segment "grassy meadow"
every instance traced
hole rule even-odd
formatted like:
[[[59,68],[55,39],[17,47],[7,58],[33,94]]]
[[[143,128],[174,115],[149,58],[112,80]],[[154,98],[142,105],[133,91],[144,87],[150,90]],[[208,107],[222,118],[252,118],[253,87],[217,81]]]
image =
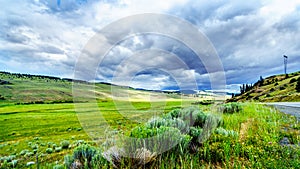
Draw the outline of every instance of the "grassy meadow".
[[[182,97],[177,94],[165,94],[154,92],[136,90],[129,88],[104,84],[97,84],[91,87],[88,83],[76,83],[84,95],[77,97],[73,102],[72,93],[72,82],[60,79],[51,79],[43,77],[12,75],[0,73],[1,84],[0,89],[1,94],[0,105],[0,168],[53,168],[57,169],[68,168],[178,168],[299,168],[300,164],[300,126],[295,117],[282,113],[272,107],[253,102],[241,103],[221,103],[204,105],[196,103],[206,98]],[[155,136],[169,144],[179,139],[179,144],[162,153],[156,153],[155,148],[161,145],[154,145],[154,149],[150,149],[151,141],[141,144],[140,139]],[[134,147],[140,147],[132,153],[134,158],[126,158],[123,153]],[[107,140],[107,136],[112,130],[114,138],[118,138],[122,144],[115,143],[116,140]],[[139,138],[135,143],[128,142],[127,137]],[[176,134],[166,137],[160,134],[168,131]],[[112,149],[106,149],[105,145],[114,145]]]
[[[195,153],[184,149],[184,153],[166,152],[157,158],[148,168],[184,168],[295,168],[300,165],[300,150],[296,145],[300,143],[299,131],[300,125],[296,122],[295,118],[279,112],[273,108],[253,103],[242,104],[243,111],[238,113],[228,114],[222,114],[223,124],[220,126],[227,131],[235,132],[235,135],[214,132],[207,141],[202,144]],[[10,161],[17,160],[17,168],[26,168],[26,164],[31,161],[36,161],[36,154],[38,154],[40,168],[50,168],[64,164],[64,156],[73,152],[75,148],[83,143],[91,145],[101,149],[90,138],[81,125],[74,110],[74,105],[69,103],[63,104],[42,104],[20,105],[5,105],[0,108],[0,133],[1,139],[0,150],[1,158],[12,158]],[[115,104],[110,100],[104,102],[97,102],[102,106],[101,111],[108,124],[115,130],[125,132],[125,135],[129,135],[130,131],[135,127],[141,125],[136,118],[136,113],[130,113],[142,109],[149,108],[149,103],[145,102],[136,102],[132,104],[137,109],[127,110],[128,114],[120,114],[113,105]],[[162,115],[171,110],[181,107],[181,102],[168,102],[165,107],[161,107],[161,114],[154,114],[158,116]],[[289,138],[291,146],[282,146],[278,143],[285,137]],[[13,168],[12,164],[5,164],[2,159],[1,164],[2,168],[10,167]],[[205,111],[215,111],[207,106],[198,106]],[[143,119],[149,119],[151,115],[139,113]],[[68,146],[62,149],[63,141],[68,142]],[[120,168],[132,168],[126,164]],[[81,103],[88,107],[90,103]],[[35,163],[31,168],[37,168]],[[97,168],[103,168],[101,163]]]
[[[21,105],[9,104],[1,105],[0,110],[0,152],[1,156],[18,155],[23,150],[29,150],[29,152],[33,152],[38,145],[38,152],[45,155],[39,160],[43,164],[50,162],[59,161],[63,160],[64,155],[71,152],[72,149],[64,149],[56,153],[47,154],[45,150],[55,144],[59,147],[61,142],[65,140],[75,144],[80,140],[88,142],[92,141],[82,127],[75,111],[74,105],[70,103],[57,104],[37,104]],[[146,109],[150,109],[149,102],[128,102],[133,105],[134,109],[124,111],[118,110],[126,113],[120,114],[115,106],[115,104],[111,99],[98,101],[99,111],[103,116],[106,123],[110,126],[115,129],[127,131],[139,124],[137,119],[146,119],[151,117],[153,113],[162,112],[167,112],[175,108],[181,107],[182,101],[173,101],[167,102],[165,106],[159,107],[155,107],[152,113],[143,113]],[[21,157],[19,163],[25,163],[29,161],[35,161],[35,157],[33,154],[27,157]],[[88,110],[92,103],[79,103],[81,107],[84,106],[86,111],[96,111],[94,110]],[[125,101],[119,101],[118,105],[126,105],[129,103]],[[99,125],[103,122],[99,121]],[[103,128],[104,133],[105,128]]]

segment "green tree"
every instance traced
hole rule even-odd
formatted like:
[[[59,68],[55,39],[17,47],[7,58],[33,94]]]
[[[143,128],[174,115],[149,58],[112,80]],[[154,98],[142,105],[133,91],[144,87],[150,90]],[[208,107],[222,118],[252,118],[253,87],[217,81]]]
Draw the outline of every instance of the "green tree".
[[[264,80],[262,76],[260,76],[260,78],[259,82],[260,86],[263,86],[264,82]]]

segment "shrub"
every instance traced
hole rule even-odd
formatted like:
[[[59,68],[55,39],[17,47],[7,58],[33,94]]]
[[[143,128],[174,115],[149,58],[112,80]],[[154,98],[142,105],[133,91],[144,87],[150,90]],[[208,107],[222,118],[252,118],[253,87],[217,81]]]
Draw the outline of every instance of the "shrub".
[[[19,154],[23,156],[24,155],[30,151],[26,149],[24,150],[22,150]]]
[[[72,155],[68,155],[64,156],[64,164],[65,164],[67,168],[71,168],[70,167],[74,161],[74,159]]]
[[[197,140],[198,137],[200,137],[201,133],[202,135],[203,129],[199,127],[190,127],[190,131],[189,134],[192,138],[193,140]]]
[[[297,81],[295,78],[292,78],[289,83],[293,83]]]
[[[130,154],[125,154],[125,152],[123,148],[119,148],[115,146],[112,147],[103,153],[103,157],[108,161],[111,162],[114,168],[122,168],[122,164],[123,165],[127,166],[130,165],[130,168],[145,168],[145,165],[152,162],[156,160],[157,153],[152,153],[152,152],[145,148],[139,148],[135,150]],[[104,163],[102,161],[102,168]]]
[[[222,124],[221,118],[215,115],[210,114],[206,114],[201,111],[196,107],[190,107],[183,109],[176,109],[166,114],[161,118],[153,118],[147,122],[144,126],[139,126],[135,128],[131,131],[130,136],[136,138],[149,138],[149,139],[140,139],[142,140],[135,139],[135,142],[128,144],[132,148],[131,152],[138,148],[147,147],[151,152],[156,152],[169,146],[173,146],[177,148],[186,149],[189,145],[192,140],[193,145],[198,145],[203,142],[207,140],[214,129]],[[156,139],[151,139],[150,138],[156,136]],[[167,133],[173,133],[171,135]],[[156,141],[159,140],[159,142]]]
[[[177,128],[182,132],[186,132],[188,131],[188,127],[186,123],[182,120],[178,118],[170,119],[156,118],[152,118],[152,119],[148,121],[145,125],[146,128],[158,128],[163,126],[166,127],[172,127]]]
[[[180,119],[188,126],[196,126],[203,127],[207,118],[207,114],[206,114],[200,110],[196,107],[187,107],[189,108],[181,109],[176,109],[170,112],[163,117],[163,118],[167,118]],[[176,126],[171,126],[174,127],[179,128]]]
[[[32,152],[28,152],[23,156],[26,157],[30,157],[34,155],[34,153]]]
[[[300,92],[300,76],[297,80],[296,88],[295,88],[297,92]]]
[[[91,161],[93,168],[101,168],[99,167],[104,168],[110,168],[109,165],[110,167],[110,162],[105,158],[104,157],[104,153],[97,153],[93,156],[92,161],[92,163]]]
[[[64,140],[59,144],[61,144],[61,148],[64,149],[68,149],[70,144],[70,142],[66,140]]]
[[[220,108],[221,112],[226,113],[224,114],[229,114],[238,113],[242,111],[242,107],[240,103],[234,102],[225,104]]]
[[[226,136],[233,137],[237,137],[238,135],[238,133],[232,130],[227,130],[221,127],[217,128],[215,131],[215,133],[218,134],[228,137]]]
[[[62,169],[66,168],[62,165],[58,164],[54,166],[53,169]]]
[[[53,150],[56,152],[58,152],[62,151],[62,147],[57,147]]]
[[[195,107],[187,107],[189,108],[182,109],[180,113],[181,114],[181,118],[185,121],[186,120],[190,120],[190,115],[192,114],[194,118],[194,115],[198,113],[200,111],[199,108]]]
[[[7,164],[9,165],[9,166],[13,168],[15,168],[17,166],[18,162],[18,160],[13,160]]]
[[[194,121],[193,127],[194,126],[196,126],[203,127],[207,119],[208,115],[200,111],[196,111],[198,112],[193,112],[192,116]]]
[[[46,153],[50,154],[53,153],[53,149],[51,148],[47,148],[46,151]]]
[[[47,143],[48,147],[52,147],[53,143],[54,142],[49,142]]]
[[[12,155],[8,156],[0,157],[0,162],[5,162],[3,161],[9,162],[13,161],[16,157],[15,155]]]
[[[136,149],[146,147],[152,152],[157,152],[170,149],[174,147],[182,141],[185,141],[190,140],[188,135],[181,134],[180,130],[176,128],[172,127],[160,126],[162,127],[156,128],[149,128],[145,126],[139,126],[135,128],[131,131],[130,136],[136,139],[129,139],[126,145],[126,150],[130,153],[134,152]],[[186,144],[185,142],[184,145]]]
[[[180,111],[182,110],[178,109],[175,109],[168,113],[169,114],[170,114],[172,118],[178,118],[180,115]]]
[[[78,161],[79,163],[83,165],[87,165],[87,167],[92,168],[92,161],[93,157],[97,154],[97,149],[95,147],[85,144],[87,145],[81,145],[74,150],[73,155],[74,162]]]
[[[33,150],[38,149],[38,145],[36,144],[32,145],[31,147]]]

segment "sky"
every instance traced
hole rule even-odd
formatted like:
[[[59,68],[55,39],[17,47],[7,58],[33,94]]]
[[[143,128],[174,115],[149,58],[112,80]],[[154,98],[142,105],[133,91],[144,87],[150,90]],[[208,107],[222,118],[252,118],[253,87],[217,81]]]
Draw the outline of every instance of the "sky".
[[[189,89],[211,89],[212,84],[222,78],[220,74],[220,68],[226,80],[226,92],[238,92],[241,83],[255,83],[259,78],[284,73],[283,60],[283,55],[288,55],[288,72],[300,71],[300,0],[273,0],[259,1],[255,0],[243,1],[233,0],[229,1],[221,0],[168,0],[160,1],[146,0],[142,1],[134,0],[27,0],[16,0],[12,1],[0,0],[1,9],[0,14],[0,71],[46,75],[71,78],[76,77],[91,81],[113,82],[138,88],[171,90],[180,88]],[[151,18],[140,18],[139,25],[130,25],[130,16],[152,13],[178,18],[193,25],[204,38],[205,43],[194,41],[192,45],[183,42],[182,37],[197,35],[189,29],[171,24],[167,25],[168,20],[161,20],[163,24],[151,22]],[[130,30],[153,29],[159,29],[164,25],[164,31],[175,36],[172,37],[162,34],[134,32],[130,34]],[[113,45],[104,55],[99,57],[96,52],[94,58],[84,57],[86,53],[92,54],[90,50],[96,50],[106,49],[105,44]],[[208,57],[201,56],[191,47],[199,44],[199,48],[204,50],[208,48],[212,52]],[[126,17],[122,23],[107,31],[111,33],[108,37],[104,29]],[[97,36],[105,39],[100,42],[94,43],[93,49],[90,45]],[[127,31],[128,37],[121,37],[119,33]],[[213,70],[214,66],[219,66],[218,72]],[[205,61],[204,57],[210,59],[209,64]],[[182,34],[172,34],[178,30]],[[112,44],[117,39],[122,39],[117,43]],[[91,72],[88,68],[95,69]]]

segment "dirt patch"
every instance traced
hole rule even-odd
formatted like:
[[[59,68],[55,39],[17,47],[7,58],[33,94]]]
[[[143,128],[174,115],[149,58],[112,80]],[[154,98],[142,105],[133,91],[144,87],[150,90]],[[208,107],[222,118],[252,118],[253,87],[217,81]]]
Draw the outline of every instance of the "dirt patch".
[[[241,124],[239,135],[240,137],[239,136],[239,141],[241,141],[241,142],[245,140],[247,136],[248,130],[251,126],[254,120],[252,117],[251,119],[249,119],[245,122]]]

